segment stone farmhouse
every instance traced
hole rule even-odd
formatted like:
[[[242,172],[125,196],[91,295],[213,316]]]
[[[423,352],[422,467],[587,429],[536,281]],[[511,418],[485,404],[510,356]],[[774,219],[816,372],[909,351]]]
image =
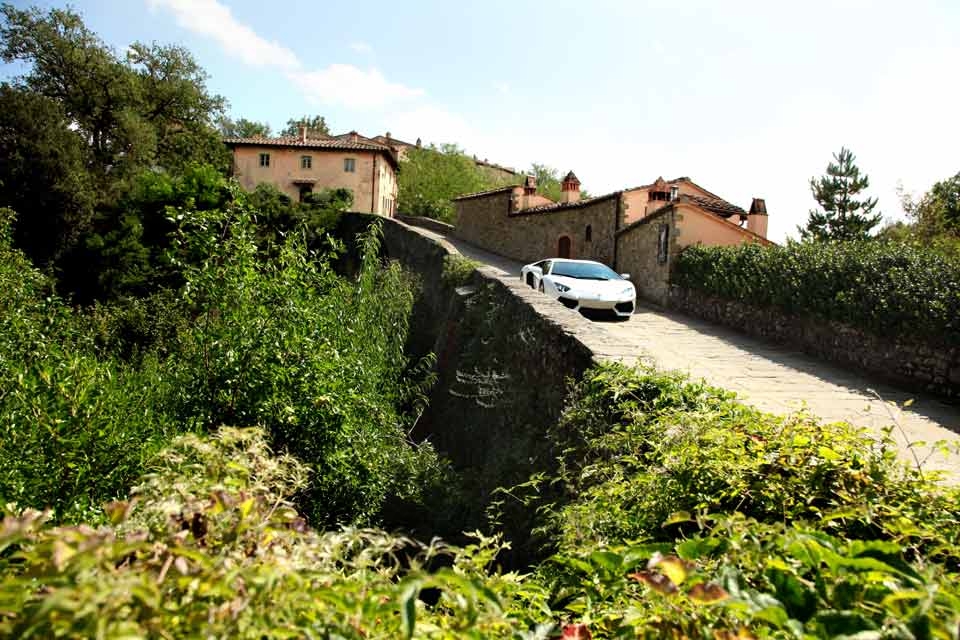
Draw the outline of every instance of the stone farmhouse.
[[[354,196],[353,210],[391,217],[396,213],[398,164],[410,148],[422,146],[419,138],[414,145],[392,137],[390,133],[367,138],[354,131],[337,135],[318,134],[301,125],[297,136],[277,137],[225,138],[224,142],[233,152],[232,174],[247,191],[254,190],[259,183],[270,182],[295,201],[302,201],[307,194],[319,189],[344,188],[351,190]],[[492,177],[510,180],[519,177],[515,170],[473,157],[480,170]]]
[[[398,153],[395,148],[372,139],[366,138],[354,131],[334,136],[315,134],[309,138],[306,127],[300,127],[299,136],[289,137],[225,138],[224,142],[233,152],[233,174],[245,189],[254,190],[258,184],[266,182],[274,185],[295,201],[300,201],[315,189],[346,188],[352,191],[354,198],[353,210],[391,217],[396,213]]]
[[[585,200],[580,199],[580,182],[571,171],[562,181],[562,197],[558,203],[536,193],[536,179],[527,175],[523,184],[462,196],[454,200],[457,211],[456,236],[474,245],[522,262],[532,262],[551,257],[592,259],[607,264],[619,272],[629,272],[640,296],[661,304],[666,304],[670,272],[678,251],[691,244],[732,245],[751,242],[772,244],[767,238],[767,213],[764,199],[754,198],[749,211],[728,202],[685,177],[667,181],[662,178],[648,184]]]

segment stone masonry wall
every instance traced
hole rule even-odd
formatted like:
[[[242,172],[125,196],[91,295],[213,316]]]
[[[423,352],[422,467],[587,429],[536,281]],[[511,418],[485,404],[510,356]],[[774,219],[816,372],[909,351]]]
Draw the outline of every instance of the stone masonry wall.
[[[570,382],[578,379],[604,356],[588,348],[580,337],[604,334],[593,323],[523,284],[516,278],[502,277],[496,269],[481,266],[465,281],[451,283],[447,256],[460,256],[449,244],[425,236],[400,221],[380,218],[384,229],[383,257],[396,260],[419,277],[422,287],[412,313],[408,355],[415,359],[431,351],[437,355],[437,379],[427,408],[411,436],[417,440],[427,440],[449,458],[464,480],[467,494],[456,532],[482,527],[487,517],[481,506],[489,503],[493,489],[526,481],[534,473],[551,469],[559,452],[551,450],[546,433],[556,423],[563,410]],[[378,218],[350,214],[337,232],[346,240]],[[533,549],[523,548],[530,536],[518,534],[513,541],[512,563],[521,563]]]
[[[571,257],[579,259],[591,259],[613,266],[615,235],[618,225],[618,216],[622,215],[618,194],[541,212],[536,211],[511,213],[511,195],[508,190],[484,196],[457,201],[457,213],[456,236],[480,248],[523,262],[533,262],[546,258],[557,257],[559,238],[567,235],[571,241]],[[589,225],[591,241],[586,240]]]
[[[676,220],[678,215],[673,209],[656,213],[621,230],[617,235],[617,258],[616,271],[623,273],[628,273],[637,290],[638,297],[662,305],[667,305],[669,293],[669,278],[671,267],[679,250]],[[660,228],[664,223],[668,228],[668,248],[665,262],[660,262],[658,254],[658,244]]]
[[[950,397],[960,397],[960,349],[882,338],[838,322],[811,317],[792,316],[775,309],[763,309],[673,285],[669,289],[668,304],[673,309],[765,339],[790,345],[812,355],[856,369],[869,372],[889,381],[912,389],[936,393]]]

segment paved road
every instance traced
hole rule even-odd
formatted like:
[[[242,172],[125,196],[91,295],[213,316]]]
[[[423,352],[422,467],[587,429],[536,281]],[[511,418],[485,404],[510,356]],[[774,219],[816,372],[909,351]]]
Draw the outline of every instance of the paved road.
[[[880,432],[885,427],[897,422],[893,436],[901,445],[901,456],[913,463],[915,452],[926,469],[946,470],[952,477],[951,481],[960,483],[960,456],[934,453],[929,446],[914,446],[912,453],[907,443],[947,441],[960,445],[960,406],[946,403],[934,397],[903,391],[784,347],[761,341],[691,317],[640,304],[634,316],[627,322],[597,322],[598,330],[578,336],[601,357],[627,362],[652,361],[660,369],[684,371],[692,377],[735,392],[747,402],[764,411],[786,413],[804,408],[825,421],[845,421]],[[479,249],[452,237],[417,227],[418,232],[445,243],[449,248],[498,270],[504,280],[519,281],[520,263]],[[915,402],[908,408],[897,408],[890,403],[901,405],[910,398]]]

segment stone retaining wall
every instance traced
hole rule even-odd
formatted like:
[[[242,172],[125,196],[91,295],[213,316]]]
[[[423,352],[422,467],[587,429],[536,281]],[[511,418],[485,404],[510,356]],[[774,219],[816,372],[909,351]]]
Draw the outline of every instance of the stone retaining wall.
[[[912,389],[931,392],[950,397],[960,397],[960,349],[914,342],[908,339],[894,340],[874,335],[841,323],[808,316],[792,316],[776,309],[760,308],[681,287],[672,284],[669,294],[668,306],[679,311],[762,338],[792,346],[809,354],[875,375],[886,380]]]

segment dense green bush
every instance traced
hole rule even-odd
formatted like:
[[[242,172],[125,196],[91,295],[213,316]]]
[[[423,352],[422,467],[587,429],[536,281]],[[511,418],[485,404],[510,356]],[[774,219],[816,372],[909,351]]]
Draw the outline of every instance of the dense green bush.
[[[0,220],[0,332],[0,380],[4,381],[0,401],[0,500],[52,508],[58,518],[80,519],[91,515],[105,499],[123,494],[142,469],[141,461],[176,432],[170,417],[160,410],[170,381],[155,358],[147,358],[134,368],[111,356],[99,357],[87,320],[52,294],[52,284],[18,251],[10,248],[9,215]]]
[[[501,603],[520,590],[519,576],[486,573],[499,546],[489,539],[458,551],[437,544],[426,546],[376,530],[347,529],[323,533],[308,528],[291,503],[291,497],[307,483],[308,468],[290,456],[272,456],[261,430],[223,429],[211,440],[188,435],[175,441],[127,501],[111,503],[106,510],[112,526],[95,529],[88,526],[43,528],[44,515],[36,511],[7,515],[0,529],[0,636],[14,638],[335,638],[354,639],[524,637],[508,622]],[[447,568],[429,573],[422,568],[442,557]],[[432,606],[417,599],[423,590],[433,590]]]
[[[922,247],[889,242],[866,241],[827,243],[791,243],[785,246],[765,247],[753,244],[730,247],[689,246],[678,257],[672,280],[674,284],[756,306],[777,308],[789,314],[809,314],[848,324],[878,335],[908,339],[912,338],[953,345],[960,344],[960,260]]]
[[[54,295],[52,284],[9,244],[9,215],[3,218],[6,242],[0,244],[0,374],[5,386],[0,398],[0,502],[14,502],[23,507],[53,508],[55,520],[81,521],[104,501],[122,494],[142,470],[145,461],[179,431],[211,431],[225,423],[266,426],[275,443],[316,470],[300,499],[302,508],[314,522],[373,523],[387,505],[418,504],[445,479],[447,471],[430,446],[411,443],[407,436],[429,380],[426,366],[408,362],[403,353],[414,292],[412,281],[397,267],[380,265],[377,230],[363,240],[363,266],[355,281],[335,275],[330,265],[335,253],[316,254],[305,247],[312,231],[300,224],[276,245],[266,248],[252,211],[238,197],[225,210],[177,211],[172,265],[184,276],[184,288],[75,310]]]
[[[413,500],[438,479],[440,464],[429,445],[418,447],[405,438],[410,426],[397,407],[415,404],[420,381],[401,377],[408,369],[404,351],[414,294],[411,280],[395,265],[382,266],[379,259],[379,226],[375,226],[362,241],[363,264],[355,282],[339,277],[330,267],[330,256],[320,256],[307,251],[303,232],[289,234],[274,260],[263,260],[249,212],[242,206],[225,213],[193,214],[183,219],[180,254],[207,257],[198,265],[194,259],[183,265],[186,281],[182,297],[198,313],[183,336],[178,371],[177,418],[205,430],[224,424],[262,425],[270,431],[275,444],[316,468],[301,505],[315,522],[370,522],[390,496]]]
[[[573,393],[569,410],[551,438],[570,447],[551,483],[532,482],[511,491],[515,499],[534,487],[543,528],[552,532],[554,553],[527,575],[500,572],[494,562],[503,545],[490,536],[457,550],[435,541],[429,546],[372,530],[314,531],[306,525],[291,501],[309,482],[310,470],[290,455],[271,455],[263,430],[221,428],[213,438],[184,435],[163,452],[128,500],[106,505],[110,527],[43,527],[40,512],[9,513],[0,526],[0,635],[29,638],[61,637],[438,638],[737,638],[937,638],[957,640],[960,629],[960,493],[937,486],[897,462],[882,442],[844,425],[819,425],[804,416],[774,418],[739,404],[729,394],[673,376],[609,366],[590,372]]]
[[[554,614],[590,619],[596,637],[679,637],[826,637],[862,633],[859,637],[956,638],[960,618],[960,489],[937,485],[934,478],[898,461],[892,440],[876,438],[844,423],[821,424],[806,415],[772,416],[743,405],[729,393],[671,375],[607,365],[589,373],[575,389],[568,409],[550,438],[567,447],[558,472],[511,489],[511,495],[540,510],[540,539],[557,553],[538,567],[536,580],[548,589]]]

